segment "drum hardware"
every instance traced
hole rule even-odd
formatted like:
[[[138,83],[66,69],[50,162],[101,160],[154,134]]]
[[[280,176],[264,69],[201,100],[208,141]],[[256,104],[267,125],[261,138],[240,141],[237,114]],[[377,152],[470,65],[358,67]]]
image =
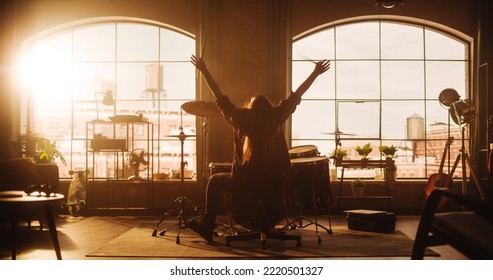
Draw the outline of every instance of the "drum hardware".
[[[184,161],[184,142],[186,138],[191,137],[195,137],[195,135],[186,135],[183,131],[183,126],[182,121],[179,130],[181,132],[177,135],[168,135],[168,137],[175,137],[179,139],[181,143],[181,152],[180,175],[180,196],[176,198],[171,206],[162,216],[160,220],[153,231],[152,236],[156,236],[161,225],[164,221],[174,210],[178,212],[177,220],[178,218],[178,233],[176,237],[176,244],[180,244],[180,229],[187,227],[187,213],[186,204],[187,202],[191,203],[191,200],[184,196],[183,192],[184,186],[184,168],[188,163]],[[164,229],[159,232],[159,236],[164,236],[167,229]],[[192,208],[197,212],[196,205]]]
[[[319,231],[319,227],[320,227],[326,230],[328,234],[333,234],[331,227],[330,204],[326,206],[328,210],[329,228],[322,225],[318,222],[318,208],[319,198],[316,187],[317,183],[321,183],[322,187],[322,193],[324,190],[331,204],[332,202],[330,191],[330,183],[328,171],[328,158],[321,156],[316,157],[291,159],[291,163],[296,172],[296,168],[300,168],[299,174],[294,174],[291,186],[293,192],[299,191],[300,200],[303,200],[299,203],[308,202],[311,198],[314,216],[314,220],[312,220],[303,215],[303,211],[301,208],[299,215],[285,225],[283,229],[304,228],[314,224],[316,228],[316,234],[318,238],[318,243],[321,243],[322,241]],[[310,177],[311,182],[310,184],[312,188],[310,197],[301,195],[302,191],[299,180],[305,178]],[[317,182],[316,177],[317,175],[321,175],[319,179],[322,179],[322,182]],[[308,174],[303,173],[303,171],[307,171],[311,173],[311,176],[304,176]],[[307,167],[308,169],[303,170],[302,167]],[[306,220],[306,224],[302,223]],[[317,167],[322,169],[318,170]],[[320,174],[316,172],[320,171]]]
[[[342,146],[341,140],[341,135],[352,136],[356,136],[356,134],[346,133],[340,131],[338,126],[336,126],[336,128],[334,132],[326,133],[321,133],[324,134],[334,135],[335,137],[335,146],[334,155],[337,155],[337,151],[338,147]]]
[[[186,112],[193,115],[208,118],[218,118],[222,117],[222,115],[215,102],[205,101],[190,101],[181,105],[181,108]]]
[[[208,136],[208,122],[209,118],[218,118],[222,117],[222,114],[218,108],[215,102],[205,101],[190,101],[181,105],[181,108],[186,112],[190,114],[204,118],[202,123],[204,136],[204,156],[206,165],[204,170],[209,170],[207,164],[208,162],[207,146]],[[206,182],[210,174],[209,175],[207,171],[203,173],[204,182]]]

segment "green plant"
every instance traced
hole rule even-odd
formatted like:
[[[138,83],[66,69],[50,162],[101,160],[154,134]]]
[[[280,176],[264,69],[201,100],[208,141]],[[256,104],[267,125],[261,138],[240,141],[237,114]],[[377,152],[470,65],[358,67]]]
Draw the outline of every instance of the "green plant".
[[[355,179],[351,182],[351,187],[360,187],[362,188],[366,186],[365,182],[363,182],[365,181],[359,178]]]
[[[398,148],[392,145],[390,147],[388,146],[383,145],[379,147],[379,150],[382,155],[386,157],[394,157],[396,152],[397,152]]]
[[[357,178],[351,182],[351,189],[353,196],[358,197],[362,197],[364,193],[365,186],[366,186],[365,182],[361,179]]]
[[[347,157],[348,155],[348,151],[342,148],[337,148],[339,149],[334,150],[331,155],[330,157],[336,159],[342,159]]]
[[[359,146],[358,145],[355,149],[360,156],[365,157],[369,155],[372,151],[371,143],[367,143],[367,144],[361,147]]]
[[[28,133],[19,136],[17,140],[12,143],[13,148],[18,152],[20,157],[32,157],[36,163],[55,163],[58,158],[66,166],[66,161],[63,156],[63,155],[57,148],[55,142],[50,142],[47,138],[42,137],[35,133]]]

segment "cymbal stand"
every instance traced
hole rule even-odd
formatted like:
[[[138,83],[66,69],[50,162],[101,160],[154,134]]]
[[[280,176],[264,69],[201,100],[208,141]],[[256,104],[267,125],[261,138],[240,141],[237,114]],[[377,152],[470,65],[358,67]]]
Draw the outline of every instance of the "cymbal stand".
[[[176,244],[180,244],[180,237],[181,229],[187,227],[187,221],[188,223],[187,214],[186,203],[189,199],[183,195],[184,183],[184,168],[188,163],[184,161],[184,143],[186,136],[183,131],[183,127],[181,124],[180,129],[179,139],[181,143],[181,154],[180,177],[180,196],[177,198],[175,200],[171,206],[162,216],[160,220],[153,231],[152,236],[156,236],[159,229],[161,225],[168,216],[174,211],[178,211],[177,221],[178,219],[178,233],[176,239]],[[159,232],[159,236],[164,236],[167,229],[164,229]],[[194,206],[194,211],[197,211],[196,206]]]
[[[205,167],[203,175],[204,183],[205,185],[208,180],[209,176],[210,175],[208,171],[208,150],[207,152],[208,146],[207,147],[208,137],[208,118],[206,117],[204,117],[202,124],[203,128],[204,142],[204,157]]]

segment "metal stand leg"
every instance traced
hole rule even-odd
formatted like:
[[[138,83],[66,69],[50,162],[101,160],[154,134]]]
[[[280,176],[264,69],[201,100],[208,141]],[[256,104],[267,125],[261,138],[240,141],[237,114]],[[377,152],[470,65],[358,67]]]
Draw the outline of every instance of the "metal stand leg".
[[[314,169],[314,173],[312,175],[312,198],[314,214],[314,221],[302,215],[302,213],[293,220],[285,225],[283,229],[291,228],[292,229],[299,228],[303,228],[307,227],[311,225],[315,225],[316,229],[316,234],[318,238],[318,243],[321,243],[322,241],[318,228],[320,227],[326,230],[328,234],[333,234],[331,227],[330,208],[328,208],[329,220],[329,228],[326,227],[318,223],[317,197],[315,187],[315,174],[314,176],[316,170],[315,165],[313,165]],[[307,221],[307,224],[303,224],[303,221]]]
[[[180,126],[180,133],[178,137],[181,142],[181,157],[180,176],[181,180],[180,185],[180,197],[176,198],[174,202],[171,206],[169,210],[165,212],[158,223],[153,231],[152,236],[156,236],[158,232],[161,225],[171,212],[176,211],[179,213],[177,217],[178,223],[178,233],[176,239],[176,244],[180,244],[180,237],[181,229],[187,227],[187,223],[188,219],[186,208],[186,202],[190,200],[183,196],[184,180],[184,168],[187,163],[184,160],[184,141],[187,136],[184,134],[182,126]],[[164,229],[159,232],[160,237],[165,235],[166,229]],[[196,211],[196,207],[194,207],[194,211]]]
[[[482,200],[485,200],[485,196],[481,188],[473,168],[468,154],[465,148],[465,142],[464,137],[465,131],[465,127],[461,127],[461,148],[460,152],[457,156],[456,160],[450,172],[450,175],[446,183],[447,186],[450,180],[453,175],[458,164],[461,160],[462,172],[462,194],[467,195],[467,176],[466,167],[469,166],[471,176],[479,193]]]

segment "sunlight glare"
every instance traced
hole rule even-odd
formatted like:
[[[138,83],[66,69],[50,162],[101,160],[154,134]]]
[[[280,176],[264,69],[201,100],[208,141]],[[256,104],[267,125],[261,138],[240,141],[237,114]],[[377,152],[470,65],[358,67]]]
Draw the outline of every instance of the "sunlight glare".
[[[34,47],[22,58],[20,68],[20,77],[23,87],[31,94],[31,98],[35,99],[52,100],[63,100],[70,99],[71,95],[70,88],[72,73],[70,64],[64,61],[63,48],[47,42],[38,44]]]

